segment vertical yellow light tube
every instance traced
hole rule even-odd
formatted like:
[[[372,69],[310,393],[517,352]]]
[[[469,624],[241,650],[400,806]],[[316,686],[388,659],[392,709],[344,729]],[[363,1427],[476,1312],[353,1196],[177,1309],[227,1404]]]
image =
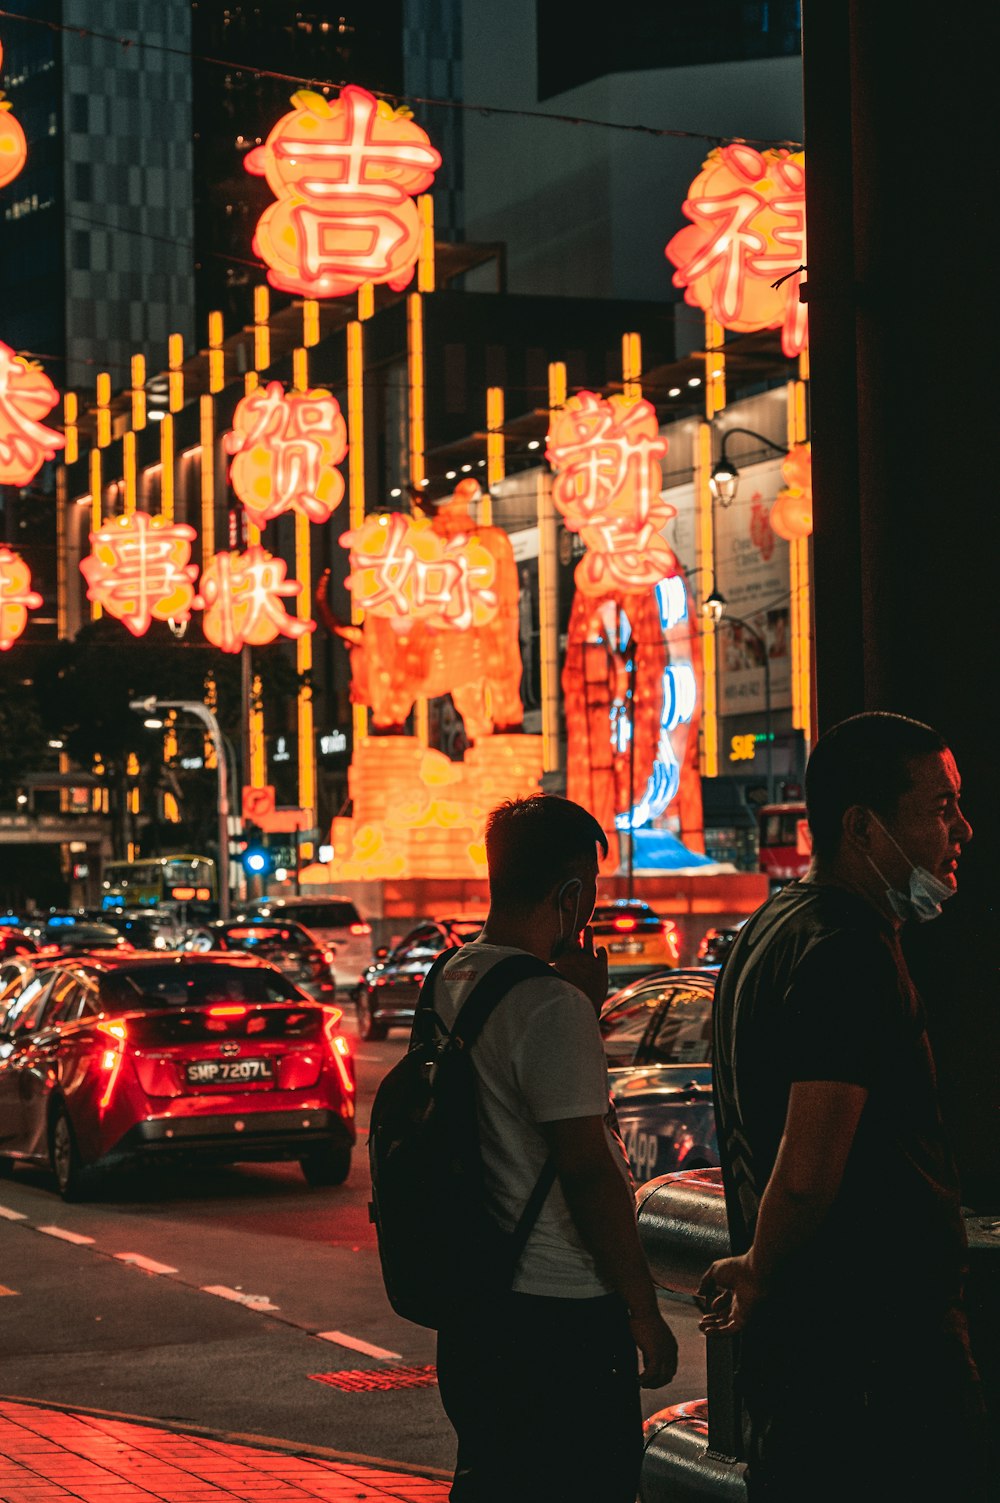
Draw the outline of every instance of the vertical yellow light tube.
[[[183,372],[184,350],[183,336],[179,333],[172,333],[168,339],[168,406],[171,413],[179,411],[184,406],[184,376]]]
[[[429,194],[423,194],[417,198],[417,207],[421,225],[417,272],[417,288],[420,293],[434,292],[436,286],[435,273],[435,253],[433,197]]]
[[[64,464],[68,465],[76,463],[79,457],[78,408],[78,398],[76,392],[69,391],[65,393],[63,406],[65,445],[63,457]]]
[[[215,421],[214,396],[208,392],[200,397],[201,494],[201,524],[202,572],[215,553]]]
[[[91,449],[89,457],[89,476],[91,496],[91,531],[96,533],[102,526],[103,499],[102,450],[96,446]],[[91,620],[99,620],[102,614],[102,607],[95,601],[91,603]]]
[[[487,488],[480,505],[480,525],[487,526],[492,524],[492,487],[505,478],[505,441],[503,429],[505,418],[505,398],[503,389],[499,387],[488,387],[486,411],[487,421]]]
[[[254,675],[252,680],[249,719],[250,785],[255,788],[266,787],[265,729],[263,707],[262,681],[259,675]]]
[[[421,293],[417,292],[407,298],[407,335],[409,400],[408,404],[410,485],[421,488],[425,481],[425,412],[423,318],[423,303]],[[429,739],[429,717],[427,699],[421,696],[414,703],[414,728],[418,743],[427,747]]]
[[[301,681],[297,699],[298,764],[298,799],[300,807],[310,812],[310,823],[316,823],[316,755],[312,687],[308,681],[313,665],[312,635],[307,631],[296,640],[296,667]],[[312,586],[310,524],[307,515],[295,512],[295,559],[296,577],[302,587],[297,598],[296,610],[299,621],[311,621]],[[298,390],[306,392],[309,388],[308,353],[306,347],[297,347],[293,353],[293,385]],[[314,853],[314,843],[308,841],[301,844],[299,851],[302,859],[311,860]]]
[[[710,314],[705,315],[705,414],[708,422],[726,407],[726,385],[724,348],[725,332],[721,324]]]
[[[558,660],[557,541],[556,515],[551,493],[551,477],[541,468],[537,479],[536,508],[539,531],[538,577],[539,581],[540,689],[541,703],[543,770],[554,771],[559,767],[559,741],[558,728],[559,706]],[[566,365],[562,362],[553,362],[548,365],[548,401],[550,415],[564,406],[567,398]]]
[[[211,670],[205,677],[203,682],[204,694],[204,702],[207,708],[214,713],[217,709],[218,699],[217,682]],[[214,742],[206,730],[203,737],[203,747],[204,767],[208,770],[217,768],[217,756]]]
[[[318,301],[313,299],[306,299],[302,305],[303,334],[302,341],[304,347],[310,348],[319,343],[320,335],[320,306]]]
[[[219,311],[213,311],[208,314],[209,364],[209,391],[213,394],[222,390],[225,384],[225,354],[223,345],[224,335],[223,314]]]
[[[146,362],[144,354],[136,354],[131,357],[131,386],[132,426],[135,431],[140,431],[145,428],[147,419],[145,386],[146,378]]]
[[[623,395],[628,402],[638,401],[642,396],[641,376],[642,360],[641,339],[639,333],[632,332],[622,335],[622,373]]]
[[[792,704],[792,725],[803,732],[808,746],[812,733],[812,707],[811,674],[812,650],[809,537],[792,538],[789,543]],[[807,442],[806,381],[801,379],[787,383],[787,434],[789,447]]]
[[[254,369],[259,372],[270,365],[269,288],[266,284],[255,287],[253,297],[254,333]]]
[[[122,441],[122,455],[124,502],[123,511],[125,516],[131,516],[136,512],[137,492],[137,469],[136,436],[133,431],[125,431]]]
[[[164,518],[173,521],[175,512],[175,440],[174,417],[169,411],[160,423],[161,500],[160,501],[160,513]]]
[[[715,777],[719,775],[717,647],[715,624],[710,618],[703,618],[702,655],[701,774],[706,777]],[[709,422],[699,424],[696,441],[695,487],[696,507],[697,555],[699,569],[710,569],[713,580],[715,572],[715,539],[713,501],[709,484],[712,467],[712,428]]]
[[[58,464],[56,472],[56,558],[57,572],[56,617],[58,638],[63,641],[68,635],[68,588],[69,570],[67,514],[67,481],[65,464]]]
[[[250,519],[245,510],[242,514],[242,520],[246,544],[250,546],[260,544],[262,535],[261,529],[254,523]],[[249,395],[260,387],[260,376],[257,370],[250,370],[244,374],[244,389],[245,395]]]
[[[96,382],[97,424],[97,444],[101,449],[111,444],[112,430],[112,420],[110,408],[111,388],[110,373],[102,372],[97,375]]]
[[[350,529],[357,529],[363,525],[365,514],[364,381],[364,344],[360,288],[359,293],[359,319],[350,322],[346,329],[347,357],[349,516]],[[368,732],[368,714],[366,705],[354,704],[352,708],[353,746],[358,748]],[[351,611],[352,624],[361,625],[364,613],[352,596]]]

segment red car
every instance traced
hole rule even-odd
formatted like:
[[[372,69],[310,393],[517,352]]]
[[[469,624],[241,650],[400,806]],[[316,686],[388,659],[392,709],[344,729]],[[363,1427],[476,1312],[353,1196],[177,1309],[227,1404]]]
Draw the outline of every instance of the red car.
[[[28,987],[0,1021],[0,1158],[52,1169],[64,1199],[82,1199],[95,1192],[102,1171],[153,1158],[208,1159],[218,1162],[298,1160],[310,1185],[339,1185],[348,1175],[355,1136],[355,1064],[339,1027],[341,1009],[318,1004],[270,966],[250,957],[132,952],[63,962],[42,986]]]

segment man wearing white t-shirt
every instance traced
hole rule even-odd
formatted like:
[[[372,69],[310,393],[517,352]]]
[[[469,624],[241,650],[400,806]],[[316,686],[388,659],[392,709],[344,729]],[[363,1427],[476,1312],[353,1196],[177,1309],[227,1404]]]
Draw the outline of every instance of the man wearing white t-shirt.
[[[446,961],[434,984],[433,1007],[449,1029],[474,986],[499,960],[523,952],[554,965],[551,975],[515,984],[492,1012],[470,1052],[476,1076],[481,1151],[491,1211],[505,1230],[512,1231],[550,1157],[557,1176],[525,1245],[510,1293],[484,1303],[439,1331],[438,1376],[442,1400],[459,1439],[452,1503],[634,1503],[641,1459],[639,1386],[656,1387],[671,1381],[677,1366],[677,1343],[660,1315],[650,1273],[638,1238],[629,1166],[610,1108],[607,1072],[597,1019],[607,988],[607,952],[595,951],[589,923],[596,899],[599,845],[606,851],[605,835],[592,815],[567,799],[542,795],[501,805],[490,815],[485,836],[492,905],[482,935]]]

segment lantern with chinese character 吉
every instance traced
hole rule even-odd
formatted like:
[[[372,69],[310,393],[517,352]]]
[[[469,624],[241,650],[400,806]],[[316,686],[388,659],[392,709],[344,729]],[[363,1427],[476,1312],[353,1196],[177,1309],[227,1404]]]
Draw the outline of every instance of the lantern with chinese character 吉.
[[[43,604],[41,595],[31,589],[31,576],[28,567],[22,558],[6,547],[0,547],[0,651],[7,651],[21,634],[27,623],[29,609],[36,609]]]
[[[195,594],[196,566],[190,563],[191,545],[197,535],[192,527],[137,510],[133,515],[112,518],[90,534],[92,553],[81,561],[80,568],[88,584],[87,598],[124,624],[134,636],[147,633],[153,619],[183,623],[189,620]]]
[[[26,486],[45,462],[52,459],[65,444],[65,439],[60,433],[45,426],[43,420],[58,402],[58,393],[48,377],[38,364],[15,354],[8,346],[0,342],[0,484]]]
[[[322,389],[286,392],[280,382],[275,381],[246,395],[238,404],[233,419],[233,429],[224,438],[225,451],[235,456],[230,473],[231,484],[252,522],[260,527],[288,510],[297,510],[317,525],[327,521],[344,496],[345,486],[342,474],[336,467],[347,454],[347,428],[338,403],[334,395]]]
[[[203,627],[207,639],[226,653],[238,653],[245,644],[256,646],[269,644],[280,635],[297,638],[314,629],[314,622],[289,616],[282,602],[285,597],[298,597],[303,587],[298,581],[286,579],[286,562],[274,557],[258,544],[253,544],[244,553],[232,552],[215,554],[203,571],[199,593],[194,606],[204,610]]]
[[[807,443],[794,446],[782,466],[782,474],[787,486],[777,496],[770,510],[770,526],[777,535],[788,541],[809,536],[813,529],[811,477],[811,446]]]
[[[662,496],[661,458],[668,444],[660,435],[655,409],[645,400],[632,401],[616,394],[607,400],[592,392],[582,390],[553,415],[545,454],[554,470],[553,497],[568,530],[579,534],[588,549],[574,572],[578,590],[594,597],[610,591],[633,591],[653,586],[675,570],[676,558],[660,531],[677,512]]]
[[[685,289],[685,300],[714,317],[726,329],[743,332],[781,327],[783,352],[790,357],[800,354],[808,344],[806,306],[799,300],[799,282],[806,258],[805,227],[804,154],[773,148],[760,152],[745,144],[734,144],[712,151],[690,189],[682,210],[691,222],[668,242],[665,254],[675,267],[674,285]]]
[[[292,96],[293,109],[278,121],[263,144],[249,152],[243,164],[250,173],[265,176],[277,200],[260,216],[252,247],[268,267],[267,280],[277,289],[313,299],[354,293],[364,282],[385,283],[399,291],[411,281],[419,252],[421,224],[413,196],[429,188],[442,159],[406,108],[394,109],[362,88],[348,84],[334,101],[305,89]]]
[[[23,129],[12,113],[11,103],[0,92],[0,188],[5,187],[16,178],[24,167],[27,157],[27,144]],[[3,48],[0,44],[0,64],[3,58]]]

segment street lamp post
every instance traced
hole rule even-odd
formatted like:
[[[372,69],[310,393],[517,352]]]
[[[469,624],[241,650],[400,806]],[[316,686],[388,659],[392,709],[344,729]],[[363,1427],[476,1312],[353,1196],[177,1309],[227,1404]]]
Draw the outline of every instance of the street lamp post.
[[[174,709],[187,711],[203,723],[215,749],[218,779],[218,857],[219,911],[221,919],[228,920],[230,916],[229,859],[229,782],[227,760],[227,751],[218,721],[214,713],[202,702],[166,700],[152,696],[130,702],[130,710],[149,715],[160,709]]]
[[[713,469],[708,483],[714,500],[724,507],[730,506],[735,498],[739,480],[739,471],[735,463],[727,457],[726,451],[730,439],[737,434],[753,438],[776,453],[786,457],[789,452],[788,447],[776,443],[766,436],[748,428],[734,426],[725,431],[722,438],[720,458]]]
[[[740,626],[760,645],[764,674],[765,698],[765,724],[768,802],[775,802],[774,780],[771,679],[768,646],[765,638],[745,619],[728,614],[726,598],[715,587],[703,603],[702,612],[713,621],[716,627],[721,625]]]

